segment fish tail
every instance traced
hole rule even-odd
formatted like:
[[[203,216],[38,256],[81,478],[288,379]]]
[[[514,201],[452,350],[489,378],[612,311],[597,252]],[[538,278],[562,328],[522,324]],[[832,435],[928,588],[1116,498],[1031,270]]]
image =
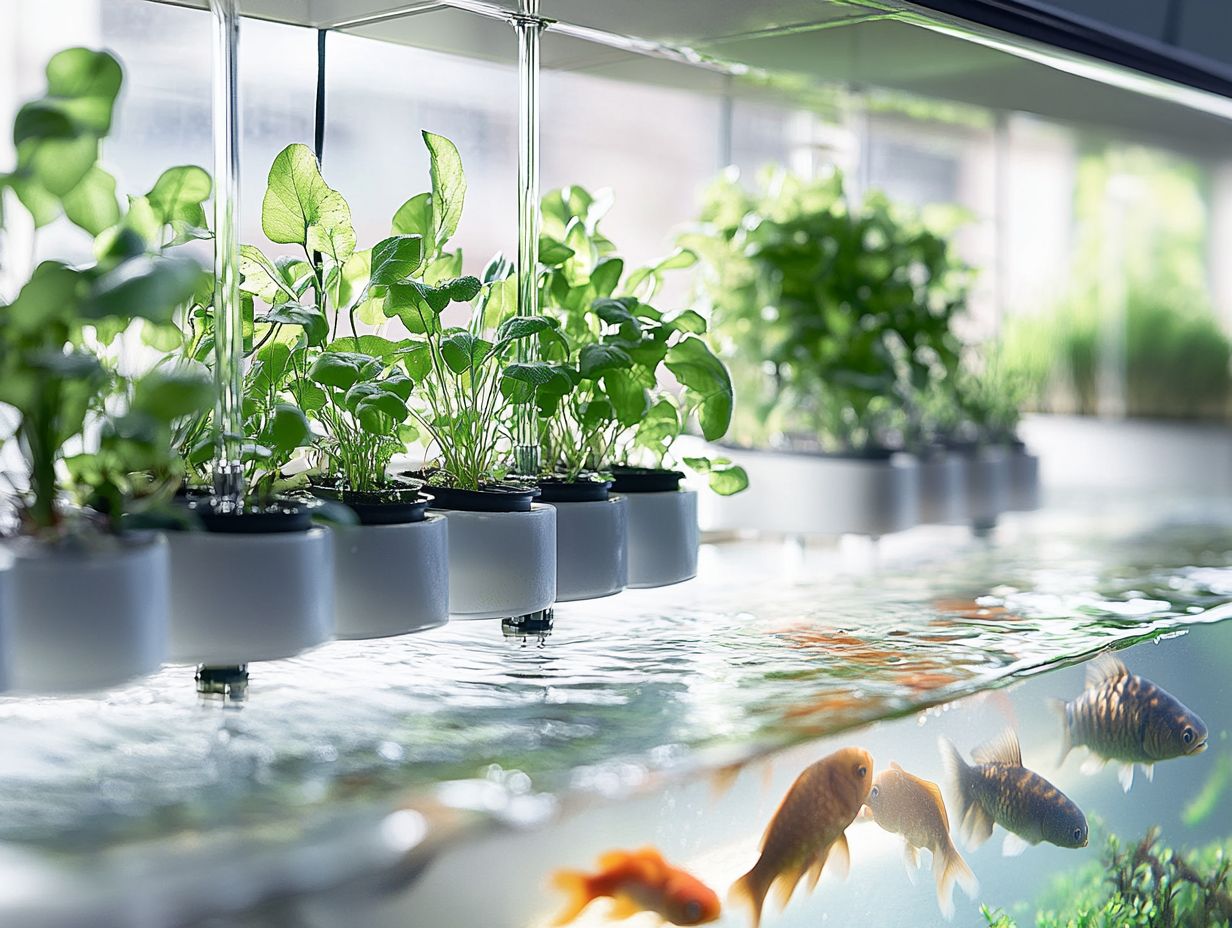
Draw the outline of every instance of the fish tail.
[[[981,843],[992,833],[992,820],[979,803],[976,793],[976,771],[964,761],[957,748],[947,739],[941,736],[939,744],[943,764],[953,800],[960,831],[972,845]]]
[[[579,871],[561,870],[552,875],[552,885],[566,895],[565,905],[552,924],[556,926],[563,926],[575,920],[578,916],[595,897],[591,889],[588,875]]]
[[[754,868],[737,880],[730,889],[728,895],[728,903],[732,906],[746,905],[750,910],[753,928],[759,928],[762,911],[765,899],[770,887],[756,865]]]
[[[1066,702],[1059,699],[1049,699],[1047,703],[1049,707],[1058,717],[1061,724],[1061,738],[1059,755],[1057,765],[1062,765],[1074,746],[1072,735],[1070,713]]]
[[[944,846],[940,847],[935,855],[934,870],[938,903],[941,912],[948,921],[954,915],[953,890],[955,882],[962,886],[965,893],[973,899],[978,893],[978,880],[952,842],[947,838]]]

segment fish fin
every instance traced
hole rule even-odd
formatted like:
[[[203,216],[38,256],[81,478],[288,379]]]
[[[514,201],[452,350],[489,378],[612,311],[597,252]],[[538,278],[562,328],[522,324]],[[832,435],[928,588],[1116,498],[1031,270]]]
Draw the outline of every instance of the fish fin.
[[[1122,661],[1109,652],[1105,652],[1086,665],[1085,680],[1087,689],[1095,689],[1111,681],[1117,680],[1127,675],[1129,671]]]
[[[808,877],[807,890],[810,894],[814,891],[820,879],[826,862],[828,851],[818,852],[814,859],[808,871]]]
[[[1081,772],[1086,775],[1093,775],[1101,771],[1106,766],[1107,760],[1093,753],[1088,753],[1088,755],[1083,761],[1080,768]]]
[[[755,865],[752,870],[742,876],[733,884],[728,893],[728,906],[748,905],[752,922],[752,928],[759,928],[765,899],[769,886],[763,884],[759,868]]]
[[[969,898],[974,898],[978,893],[978,880],[951,841],[947,839],[944,845],[934,852],[933,866],[939,910],[947,920],[952,919],[954,913],[953,888],[955,882],[959,883]]]
[[[555,926],[564,926],[574,921],[595,898],[587,875],[579,871],[562,870],[556,872],[551,879],[552,885],[566,895],[565,905],[551,924]]]
[[[799,883],[804,877],[812,864],[812,860],[807,860],[792,870],[787,870],[778,874],[772,884],[772,889],[775,894],[778,908],[781,912],[788,905]]]
[[[1016,733],[1008,728],[996,738],[978,747],[971,752],[973,760],[978,764],[998,763],[1021,767],[1022,763],[1021,749]]]
[[[992,820],[976,800],[974,789],[975,784],[974,771],[964,760],[952,742],[942,736],[938,742],[949,788],[953,799],[956,817],[964,837],[970,846],[975,847],[987,839],[992,830]]]
[[[1154,764],[1149,763],[1140,765],[1145,776],[1148,782],[1153,782]]]
[[[634,854],[626,850],[613,850],[602,853],[598,858],[597,864],[599,871],[605,871],[617,867],[625,865]]]
[[[910,884],[915,885],[917,878],[917,874],[920,867],[919,853],[919,849],[909,842],[905,841],[903,847],[903,858],[906,871]]]
[[[834,875],[841,879],[846,879],[850,871],[850,850],[845,833],[841,833],[829,849],[827,863]]]
[[[938,784],[916,777],[912,777],[927,793],[935,803],[940,816],[942,826],[948,835],[950,828],[948,815],[942,792]]]
[[[899,763],[895,761],[891,761],[890,766],[893,770],[903,771],[903,768],[899,764]]]
[[[1134,776],[1134,765],[1131,763],[1121,765],[1118,769],[1118,780],[1124,792],[1128,793],[1132,787]]]
[[[613,898],[612,904],[608,911],[607,916],[610,920],[621,920],[629,918],[644,911],[643,907],[629,895],[622,893],[618,893]]]
[[[1020,855],[1030,846],[1028,841],[1013,832],[1007,832],[1003,841],[1002,850],[1003,857],[1015,857]]]
[[[1050,698],[1047,702],[1049,708],[1058,716],[1061,724],[1061,739],[1057,767],[1061,766],[1073,749],[1073,744],[1069,720],[1068,704],[1063,700]]]

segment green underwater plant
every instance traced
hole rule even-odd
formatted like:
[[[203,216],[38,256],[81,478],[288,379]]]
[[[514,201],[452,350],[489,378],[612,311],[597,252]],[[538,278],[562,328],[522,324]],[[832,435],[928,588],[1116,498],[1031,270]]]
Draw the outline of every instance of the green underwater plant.
[[[1225,840],[1185,854],[1160,844],[1159,828],[1152,828],[1137,844],[1125,845],[1114,835],[1108,838],[1101,860],[1061,879],[1051,895],[1064,902],[1040,909],[1033,923],[1038,928],[1211,928],[1232,923],[1232,840]],[[1005,912],[985,906],[980,910],[989,928],[1017,928],[1018,923]]]

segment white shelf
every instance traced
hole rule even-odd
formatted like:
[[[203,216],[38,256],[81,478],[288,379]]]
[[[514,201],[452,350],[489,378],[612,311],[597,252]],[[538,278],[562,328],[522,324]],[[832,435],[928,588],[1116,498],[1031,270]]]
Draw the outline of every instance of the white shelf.
[[[543,41],[542,62],[545,69],[575,70],[645,83],[667,84],[707,92],[762,93],[765,82],[740,78],[749,71],[788,75],[819,85],[835,84],[879,88],[995,109],[1023,111],[1089,127],[1103,127],[1200,151],[1225,147],[1232,121],[1232,100],[925,12],[898,1],[874,6],[830,0],[542,0],[542,15],[555,21]],[[315,28],[328,28],[375,39],[490,60],[513,61],[513,35],[502,18],[516,10],[518,0],[244,0],[245,15]],[[206,0],[156,0],[204,8]]]

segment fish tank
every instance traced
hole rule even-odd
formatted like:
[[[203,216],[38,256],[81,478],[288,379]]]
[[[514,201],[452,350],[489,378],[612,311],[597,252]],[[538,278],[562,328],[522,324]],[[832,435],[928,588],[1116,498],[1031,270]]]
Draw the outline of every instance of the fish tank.
[[[555,0],[9,0],[0,112],[17,130],[0,179],[0,370],[45,389],[0,389],[0,926],[31,928],[295,928],[957,925],[987,928],[1207,928],[1232,925],[1232,471],[1232,339],[1219,308],[1232,290],[1213,258],[1232,221],[1226,142],[1232,85],[1190,29],[1159,44],[1050,12],[1038,29],[990,4],[770,0],[627,5]],[[75,430],[21,431],[66,384]],[[53,566],[31,594],[29,543]],[[451,444],[471,483],[430,456]],[[64,327],[25,323],[33,306]]]
[[[8,875],[0,910],[29,924],[199,924],[207,925],[608,924],[614,912],[638,923],[747,925],[763,894],[762,924],[1008,925],[1149,924],[1216,925],[1227,919],[1232,764],[1225,715],[1232,658],[1227,535],[1211,511],[1149,516],[1130,509],[1094,520],[1040,515],[1004,526],[995,545],[924,530],[887,541],[874,567],[861,552],[754,542],[705,545],[699,580],[681,586],[561,609],[550,632],[505,631],[491,623],[461,623],[424,636],[379,643],[335,642],[296,659],[256,665],[246,686],[198,694],[185,666],[101,696],[2,700],[0,726],[8,749],[0,766],[0,848]]]

